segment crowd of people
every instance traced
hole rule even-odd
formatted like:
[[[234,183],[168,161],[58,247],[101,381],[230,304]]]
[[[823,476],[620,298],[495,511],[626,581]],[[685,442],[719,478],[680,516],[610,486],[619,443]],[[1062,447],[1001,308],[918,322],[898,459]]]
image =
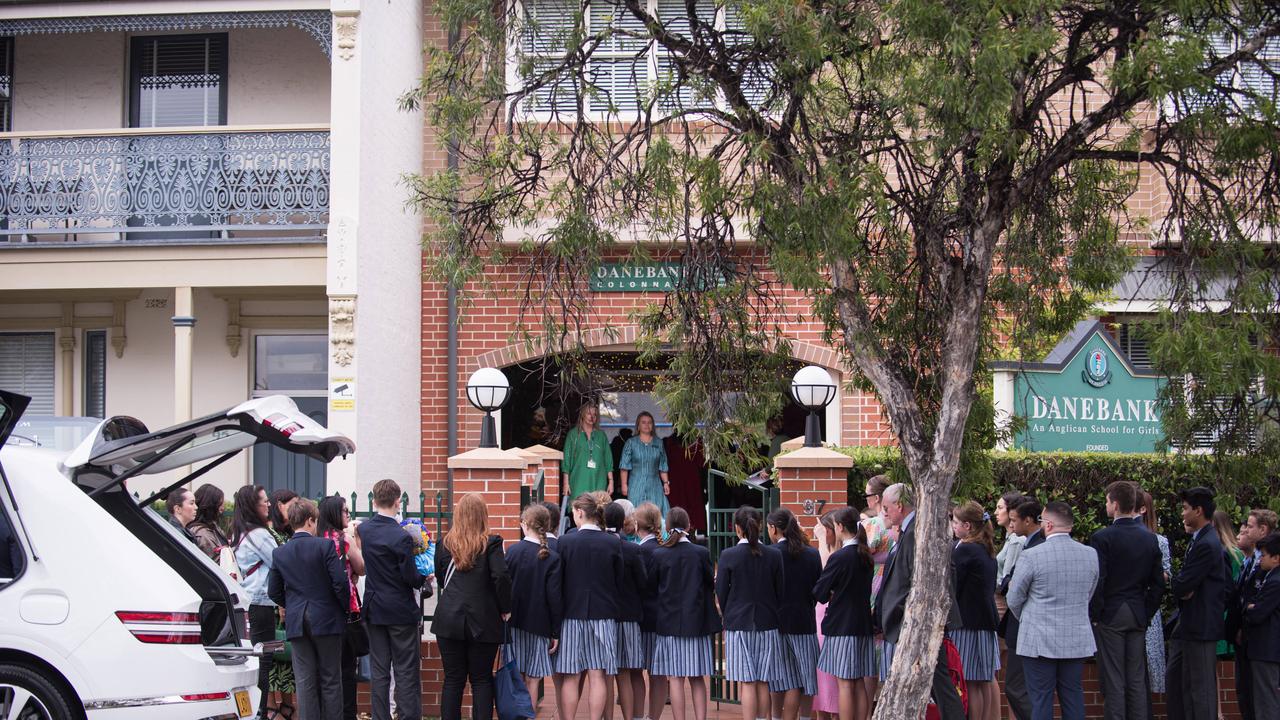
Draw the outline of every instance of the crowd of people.
[[[532,699],[547,695],[561,718],[573,718],[584,705],[590,718],[609,718],[618,704],[625,720],[660,720],[668,703],[676,720],[706,718],[715,637],[722,634],[725,679],[737,682],[744,720],[868,719],[890,670],[903,623],[916,552],[914,508],[910,489],[879,476],[867,483],[865,511],[846,506],[827,512],[808,530],[784,507],[767,514],[743,505],[733,516],[738,542],[713,561],[682,507],[612,500],[605,488],[581,493],[571,502],[573,527],[557,538],[559,505],[533,503],[520,515],[523,539],[508,546],[489,531],[487,506],[478,494],[461,497],[436,555],[435,576],[426,579],[414,565],[414,543],[398,522],[401,488],[385,479],[372,490],[376,515],[355,529],[341,497],[319,503],[250,486],[237,491],[233,537],[223,538],[215,519],[223,499],[217,490],[178,491],[168,500],[172,520],[213,557],[221,546],[231,546],[249,599],[251,640],[273,639],[280,621],[292,646],[290,663],[262,664],[263,717],[287,717],[292,693],[302,720],[355,718],[355,657],[369,654],[373,718],[421,718],[419,593],[439,593],[433,625],[445,674],[439,717],[460,720],[465,686],[470,683],[474,718],[493,716],[493,667],[500,652],[521,671]],[[993,516],[972,500],[952,508],[951,610],[931,683],[931,700],[942,720],[996,720],[1005,702],[1018,720],[1053,720],[1055,701],[1064,720],[1084,719],[1083,665],[1096,656],[1107,718],[1150,718],[1152,693],[1165,693],[1170,719],[1218,720],[1217,657],[1234,651],[1237,695],[1244,718],[1280,718],[1280,536],[1274,511],[1251,509],[1237,533],[1205,487],[1181,492],[1182,522],[1191,539],[1179,571],[1171,574],[1169,541],[1157,530],[1153,498],[1132,482],[1116,482],[1105,489],[1108,524],[1083,543],[1071,538],[1075,514],[1070,506],[1010,492],[999,498]],[[1178,607],[1166,624],[1159,608],[1168,591]],[[1006,645],[1004,700],[995,680]],[[996,551],[996,524],[1004,528],[1004,544]],[[356,577],[364,575],[364,597],[358,598]],[[661,472],[641,480],[661,487]]]

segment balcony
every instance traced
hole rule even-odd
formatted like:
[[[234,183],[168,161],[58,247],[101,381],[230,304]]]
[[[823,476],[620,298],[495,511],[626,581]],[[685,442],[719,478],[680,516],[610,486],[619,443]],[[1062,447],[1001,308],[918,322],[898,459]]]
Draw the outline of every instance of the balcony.
[[[327,126],[308,125],[270,128],[202,127],[66,132],[0,133],[0,246],[24,244],[112,244],[323,241],[328,220],[330,181],[330,136]]]

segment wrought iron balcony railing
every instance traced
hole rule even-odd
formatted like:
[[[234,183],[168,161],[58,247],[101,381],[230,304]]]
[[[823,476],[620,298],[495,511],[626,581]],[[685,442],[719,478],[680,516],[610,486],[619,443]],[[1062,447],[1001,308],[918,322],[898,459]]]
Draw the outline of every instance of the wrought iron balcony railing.
[[[36,241],[71,238],[113,241],[314,236],[322,236],[328,220],[330,176],[330,141],[328,129],[245,130],[169,129],[30,136],[0,136],[0,241]]]

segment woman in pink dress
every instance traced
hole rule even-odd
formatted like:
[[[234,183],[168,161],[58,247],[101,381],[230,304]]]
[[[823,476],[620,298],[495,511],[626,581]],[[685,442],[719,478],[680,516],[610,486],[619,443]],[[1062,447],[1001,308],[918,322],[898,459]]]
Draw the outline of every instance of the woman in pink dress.
[[[818,720],[828,720],[839,715],[839,682],[837,678],[819,669],[817,673],[817,685],[818,691],[813,700],[813,710]],[[835,530],[833,519],[834,511],[830,511],[821,517],[818,523],[814,526],[813,533],[817,540],[821,560],[824,567],[830,554],[837,549]],[[818,603],[814,609],[817,622],[817,632],[820,645],[824,641],[821,628],[826,608],[826,603]]]

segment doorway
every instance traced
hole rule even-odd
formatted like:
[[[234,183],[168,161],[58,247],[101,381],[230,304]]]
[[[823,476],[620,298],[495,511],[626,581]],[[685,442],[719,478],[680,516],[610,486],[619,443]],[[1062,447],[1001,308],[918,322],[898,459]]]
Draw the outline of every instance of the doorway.
[[[316,421],[327,426],[327,334],[259,334],[254,337],[254,375],[253,398],[284,394],[294,401],[300,410]],[[266,444],[257,444],[252,451],[252,482],[264,487],[269,493],[277,489],[289,489],[303,497],[317,498],[327,494],[326,465],[319,461]]]

